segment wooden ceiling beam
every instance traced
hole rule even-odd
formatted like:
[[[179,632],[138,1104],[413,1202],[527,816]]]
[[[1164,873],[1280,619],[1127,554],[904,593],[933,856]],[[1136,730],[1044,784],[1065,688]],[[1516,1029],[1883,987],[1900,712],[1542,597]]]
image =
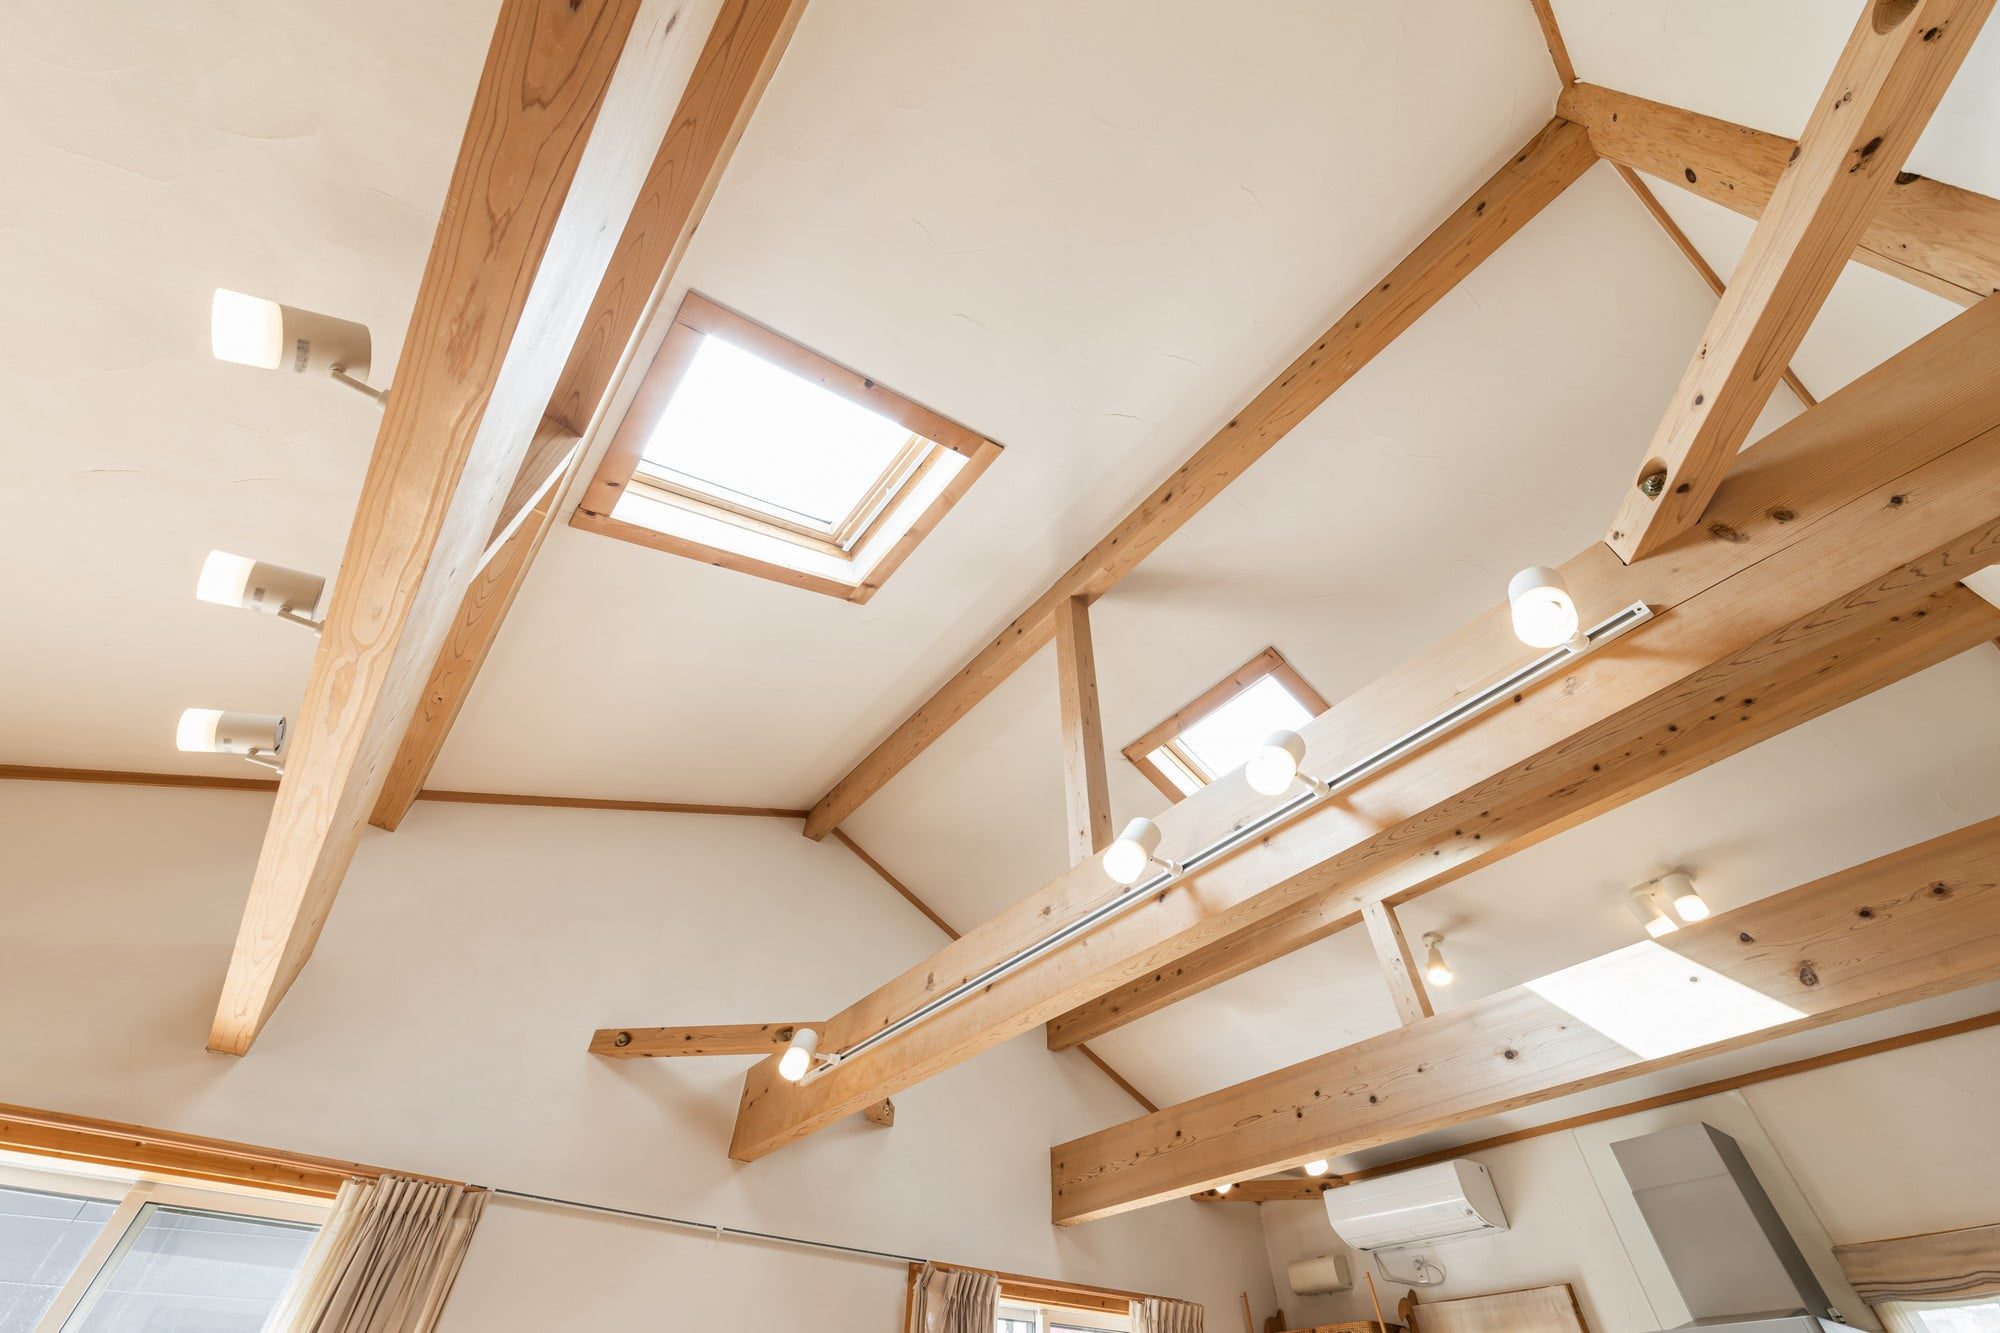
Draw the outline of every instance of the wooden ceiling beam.
[[[1077,597],[1092,601],[1117,583],[1537,214],[1595,161],[1581,130],[1554,119],[1292,363],[971,660],[870,752],[817,803],[805,824],[806,837],[822,839],[1051,640],[1058,610]]]
[[[1866,6],[1745,249],[1623,498],[1606,541],[1627,563],[1648,557],[1697,524],[1842,270],[1978,33],[1995,0],[1875,0]]]
[[[1974,985],[2000,977],[2000,819],[1981,822],[1524,985],[1486,996],[1424,1021],[1052,1148],[1053,1221],[1063,1225],[1102,1218],[1319,1158],[1337,1157]],[[1675,1014],[1690,980],[1740,996],[1719,1034],[1713,1021],[1684,1033],[1634,1014]]]
[[[585,459],[583,447],[565,448],[562,441],[595,435],[612,396],[803,10],[805,0],[724,0],[687,83],[548,403],[542,432],[519,471],[479,572],[466,592],[397,751],[370,821],[389,831],[399,826],[430,774],[544,540],[559,521],[561,502]]]
[[[1072,597],[1056,611],[1059,706],[1070,864],[1075,865],[1101,851],[1111,840],[1112,821],[1095,660],[1086,599]]]
[[[577,335],[706,29],[705,13],[694,0],[503,0],[385,409],[303,699],[295,712],[281,780],[209,1039],[210,1049],[235,1055],[247,1051],[312,952],[419,693],[542,423],[559,368],[533,349],[569,346]]]
[[[588,1047],[589,1053],[617,1059],[768,1055],[784,1050],[801,1027],[816,1028],[821,1024],[815,1021],[783,1023],[716,1025],[696,1027],[660,1027],[606,1028],[594,1032]]]
[[[1593,148],[1605,159],[1675,185],[1752,219],[1760,218],[1798,144],[1791,139],[1582,82],[1562,92],[1559,114],[1587,127]],[[1851,259],[1966,306],[2000,290],[2000,200],[1907,172],[1897,174],[1875,208]]]
[[[1425,984],[1393,908],[1383,900],[1366,902],[1359,911],[1401,1025],[1406,1026],[1432,1016],[1434,1012]]]
[[[1627,566],[1596,542],[1562,568],[1574,597],[1593,616],[1643,600],[1656,611],[1652,623],[1394,765],[1205,866],[1183,887],[1159,893],[963,999],[946,1012],[801,1086],[779,1083],[769,1061],[749,1071],[731,1155],[752,1160],[1139,976],[1169,969],[1197,948],[1290,910],[1331,885],[1320,866],[1339,857],[1338,875],[1380,874],[1439,829],[1429,819],[1481,785],[1505,806],[1547,798],[1542,778],[1595,747],[1587,762],[1612,762],[1698,698],[1712,698],[1765,669],[1769,657],[1795,662],[1892,614],[1913,614],[1968,569],[1986,564],[2000,527],[2000,302],[1972,309],[1764,439],[1720,494],[1712,526],[1677,543],[1675,558]],[[1437,646],[1302,727],[1309,769],[1324,772],[1372,753],[1526,660],[1502,603]],[[1115,890],[1096,859],[1074,869],[829,1019],[821,1049],[838,1053],[1099,907]],[[1271,808],[1237,779],[1224,778],[1160,814],[1164,856],[1186,857]]]

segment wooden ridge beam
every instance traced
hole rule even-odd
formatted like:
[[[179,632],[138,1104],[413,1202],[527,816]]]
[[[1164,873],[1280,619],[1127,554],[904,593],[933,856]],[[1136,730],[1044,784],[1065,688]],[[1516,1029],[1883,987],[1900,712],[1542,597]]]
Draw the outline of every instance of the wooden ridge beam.
[[[1057,610],[1075,597],[1091,601],[1113,586],[1352,377],[1596,161],[1581,130],[1557,118],[1548,125],[1279,375],[944,685],[871,751],[816,804],[805,825],[808,838],[823,838],[1051,640]]]
[[[1621,502],[1606,541],[1627,563],[1652,555],[1699,521],[1816,315],[1976,37],[1995,0],[1876,0],[1866,6],[1744,251]]]
[[[1110,844],[1112,823],[1095,659],[1086,599],[1072,597],[1056,611],[1056,636],[1058,663],[1059,717],[1063,750],[1068,844],[1071,865],[1086,860]]]
[[[1797,145],[1795,141],[1708,116],[1581,82],[1561,94],[1559,114],[1587,127],[1592,147],[1608,161],[1671,183],[1750,218],[1760,218]],[[1877,206],[1851,259],[1966,306],[2000,290],[2000,200],[1907,172],[1898,173]]]
[[[465,594],[449,635],[434,661],[415,715],[402,739],[370,821],[385,830],[398,827],[432,770],[543,542],[559,520],[561,500],[584,462],[584,447],[564,448],[561,439],[592,437],[730,157],[796,25],[806,0],[723,0],[684,90],[549,399],[542,432],[518,472],[478,576]]]
[[[1462,1005],[1408,1029],[1394,1031],[1051,1149],[1054,1221],[1061,1225],[1093,1220],[1318,1158],[1336,1157],[1992,980],[2000,975],[2000,818],[1971,826],[1539,979]],[[1690,980],[1729,997],[1702,1021],[1679,1031],[1660,1017],[1683,1012]]]
[[[706,28],[696,0],[504,0],[412,314],[306,688],[290,729],[286,762],[208,1042],[215,1052],[247,1052],[312,951],[419,694],[542,422],[560,368],[532,349],[570,345],[582,322]]]
[[[1793,662],[1897,613],[1914,614],[1931,594],[1992,559],[2000,511],[2000,302],[1971,309],[1760,442],[1720,493],[1710,526],[1677,542],[1671,558],[1627,566],[1597,542],[1562,567],[1571,592],[1591,616],[1644,600],[1657,615],[1650,624],[1394,765],[1209,864],[1182,886],[1158,894],[803,1087],[779,1084],[768,1061],[748,1073],[731,1155],[752,1160],[1080,1004],[1326,891],[1334,875],[1383,874],[1415,844],[1451,831],[1454,800],[1498,777],[1497,798],[1531,802],[1543,795],[1542,777],[1578,759],[1603,763],[1648,740],[1655,724],[1766,670],[1769,653]],[[1310,771],[1328,771],[1372,753],[1526,660],[1503,602],[1410,663],[1343,700],[1302,728]],[[1117,891],[1097,859],[1075,868],[830,1018],[821,1049],[838,1053],[1100,906]],[[1231,775],[1161,813],[1162,855],[1182,859],[1271,807]]]
[[[1430,814],[1428,836],[1413,827],[1402,858],[1375,872],[1346,873],[1337,861],[1315,871],[1323,885],[1294,908],[1200,948],[1167,967],[1126,983],[1048,1023],[1050,1047],[1065,1050],[1354,925],[1370,903],[1397,904],[1438,888],[1760,742],[1968,650],[2000,627],[2000,612],[1956,584],[1935,591],[1914,613],[1892,608],[1802,657],[1783,652],[1782,633],[1740,656],[1760,666],[1750,673],[1728,667],[1707,677],[1708,691],[1690,689],[1679,707],[1653,717],[1640,740],[1608,754],[1587,737],[1572,748],[1577,758],[1547,771],[1537,793],[1526,799],[1509,794],[1510,775],[1487,781]],[[1727,691],[1730,708],[1716,708],[1716,694]]]
[[[818,1027],[818,1023],[810,1021],[787,1023],[712,1025],[697,1027],[657,1027],[605,1028],[594,1032],[588,1047],[589,1053],[618,1059],[766,1055],[784,1050],[800,1027]]]

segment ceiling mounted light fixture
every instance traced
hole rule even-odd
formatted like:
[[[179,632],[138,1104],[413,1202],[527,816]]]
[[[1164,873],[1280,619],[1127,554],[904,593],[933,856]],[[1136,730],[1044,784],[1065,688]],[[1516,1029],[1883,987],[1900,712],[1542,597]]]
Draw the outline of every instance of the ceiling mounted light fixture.
[[[1143,817],[1134,817],[1125,827],[1119,836],[1106,850],[1103,857],[1103,867],[1108,876],[1121,885],[1130,886],[1138,883],[1149,867],[1158,867],[1171,874],[1179,875],[1183,870],[1181,864],[1157,856],[1162,836],[1157,824]]]
[[[1234,1189],[1234,1182],[1228,1182],[1214,1187],[1213,1193],[1219,1197],[1225,1197]]]
[[[799,1028],[779,1060],[778,1075],[787,1082],[798,1083],[810,1069],[818,1048],[819,1036],[816,1030],[811,1028]]]
[[[1707,919],[1711,914],[1711,909],[1699,893],[1691,877],[1687,873],[1677,871],[1667,874],[1654,883],[1681,922],[1692,923]]]
[[[1656,939],[1673,932],[1679,928],[1679,923],[1666,911],[1652,885],[1648,884],[1632,890],[1630,897],[1632,909],[1643,925],[1649,937]]]
[[[1561,573],[1549,567],[1531,566],[1517,573],[1509,583],[1508,594],[1514,632],[1523,643],[1539,649],[1566,646],[1574,650],[1588,647],[1588,638],[1580,632],[1578,612]]]
[[[283,743],[286,721],[283,716],[189,707],[182,712],[176,730],[176,748],[183,752],[235,755],[282,773],[276,757]]]
[[[211,551],[205,560],[196,585],[196,598],[207,603],[268,613],[319,632],[323,622],[311,618],[324,592],[325,580],[317,575],[221,551]]]
[[[1444,958],[1440,949],[1445,938],[1439,933],[1434,931],[1423,934],[1422,941],[1427,950],[1425,968],[1426,979],[1433,985],[1447,986],[1453,983],[1454,975]]]
[[[261,369],[327,376],[381,403],[386,393],[364,382],[370,368],[371,338],[366,325],[222,288],[214,290],[211,309],[211,350],[216,359]]]
[[[1318,1178],[1326,1176],[1330,1170],[1330,1161],[1326,1159],[1317,1159],[1304,1164],[1302,1169],[1306,1176],[1312,1178]]]
[[[1301,781],[1323,796],[1331,790],[1326,782],[1302,771],[1306,747],[1303,738],[1295,731],[1281,730],[1267,735],[1244,765],[1245,780],[1254,791],[1267,796],[1283,795],[1296,781]]]

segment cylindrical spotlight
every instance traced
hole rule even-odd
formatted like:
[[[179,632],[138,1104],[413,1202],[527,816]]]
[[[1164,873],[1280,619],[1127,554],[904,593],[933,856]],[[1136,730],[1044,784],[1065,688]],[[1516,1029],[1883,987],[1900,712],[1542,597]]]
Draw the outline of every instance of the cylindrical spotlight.
[[[795,1083],[801,1080],[811,1068],[812,1061],[818,1049],[819,1035],[816,1030],[809,1028],[799,1028],[779,1060],[778,1073],[786,1081]]]
[[[370,368],[371,341],[368,329],[362,324],[220,288],[214,291],[211,313],[212,353],[217,359],[268,370],[284,370],[300,374],[332,375],[335,371],[357,380],[365,379]]]
[[[1663,908],[1657,895],[1649,885],[1633,890],[1630,900],[1633,910],[1643,924],[1648,936],[1657,939],[1678,929],[1678,923]]]
[[[1272,733],[1264,739],[1246,762],[1244,768],[1245,780],[1254,791],[1267,796],[1283,795],[1298,777],[1305,753],[1305,741],[1295,731],[1281,730]]]
[[[1453,983],[1454,975],[1440,951],[1444,938],[1439,932],[1428,932],[1421,939],[1427,950],[1425,968],[1426,979],[1434,985],[1447,986]]]
[[[1330,1172],[1330,1161],[1326,1159],[1318,1159],[1305,1163],[1302,1168],[1306,1176],[1313,1178],[1325,1177]]]
[[[1233,1190],[1234,1186],[1233,1182],[1221,1184],[1215,1187],[1213,1192],[1220,1197],[1225,1197]]]
[[[220,605],[309,619],[319,604],[326,580],[316,575],[220,551],[211,551],[206,559],[197,582],[196,595],[199,600]]]
[[[1520,640],[1531,647],[1548,648],[1574,643],[1580,635],[1578,613],[1561,574],[1552,568],[1534,566],[1521,571],[1509,582],[1508,593],[1514,631]]]
[[[1104,871],[1117,883],[1128,886],[1135,884],[1143,877],[1148,866],[1152,864],[1161,842],[1161,831],[1152,821],[1143,817],[1137,817],[1128,822],[1118,838],[1107,848],[1103,858]]]
[[[1673,872],[1661,878],[1657,883],[1658,891],[1665,899],[1682,922],[1691,923],[1707,919],[1711,914],[1711,910],[1697,890],[1690,876],[1683,872]]]
[[[176,749],[185,752],[202,752],[246,756],[272,756],[281,748],[286,724],[285,717],[214,709],[188,708],[181,714],[176,731]]]

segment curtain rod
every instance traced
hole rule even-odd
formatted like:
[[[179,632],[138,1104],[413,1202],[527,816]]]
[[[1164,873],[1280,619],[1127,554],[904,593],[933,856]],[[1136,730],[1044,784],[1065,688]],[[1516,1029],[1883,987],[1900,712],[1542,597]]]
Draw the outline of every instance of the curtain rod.
[[[919,1257],[861,1247],[726,1226],[717,1224],[497,1187],[488,1187],[490,1193],[496,1196],[706,1232],[720,1239],[731,1237],[830,1252],[902,1264],[927,1262]]]

